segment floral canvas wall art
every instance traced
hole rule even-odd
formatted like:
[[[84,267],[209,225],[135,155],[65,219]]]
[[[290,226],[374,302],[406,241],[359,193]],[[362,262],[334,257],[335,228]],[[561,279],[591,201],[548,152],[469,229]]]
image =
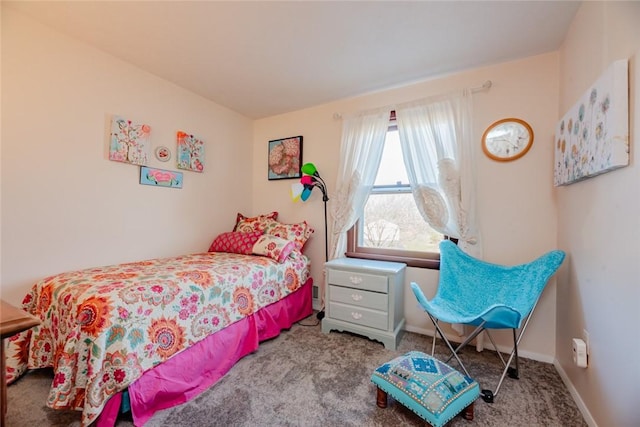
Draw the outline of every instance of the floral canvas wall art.
[[[150,143],[150,126],[145,124],[136,124],[131,121],[118,116],[113,116],[111,125],[109,155],[109,160],[134,164],[139,165],[146,165],[149,159]]]
[[[296,136],[287,138],[269,141],[268,150],[268,179],[271,180],[296,178],[300,178],[302,174],[300,169],[302,164],[302,136]]]
[[[174,188],[182,188],[183,178],[183,173],[175,171],[153,168],[142,166],[140,170],[140,184]]]
[[[582,96],[557,124],[555,136],[555,153],[554,186],[566,185],[629,165],[629,123],[628,100],[628,60],[620,60],[613,63],[603,74]]]
[[[193,136],[182,131],[177,131],[177,167],[180,169],[189,170],[197,172],[203,172],[204,166],[204,142],[201,140]]]

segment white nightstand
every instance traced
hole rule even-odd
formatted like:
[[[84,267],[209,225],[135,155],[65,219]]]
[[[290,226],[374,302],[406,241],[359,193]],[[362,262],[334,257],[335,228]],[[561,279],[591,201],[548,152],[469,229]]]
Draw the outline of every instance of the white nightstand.
[[[332,330],[347,331],[362,335],[381,342],[389,349],[395,350],[402,334],[405,321],[404,314],[404,277],[406,265],[402,263],[388,262],[349,258],[338,258],[325,263],[327,282],[325,299],[326,303],[326,312],[322,322],[322,331],[327,334]]]

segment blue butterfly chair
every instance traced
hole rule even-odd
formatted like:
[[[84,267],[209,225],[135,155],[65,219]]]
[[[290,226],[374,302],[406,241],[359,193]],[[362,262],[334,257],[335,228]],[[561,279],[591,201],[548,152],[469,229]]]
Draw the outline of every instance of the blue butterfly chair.
[[[506,374],[513,378],[518,378],[518,360],[517,347],[523,335],[540,296],[550,277],[558,270],[566,254],[562,251],[556,250],[549,252],[529,263],[513,266],[506,266],[488,263],[466,254],[453,242],[446,240],[440,243],[440,272],[438,289],[433,299],[429,301],[416,283],[411,283],[411,287],[418,301],[433,322],[437,332],[452,353],[447,362],[455,357],[467,376],[470,376],[457,353],[480,333],[485,330],[495,349],[498,349],[488,329],[513,329],[514,346],[507,363],[498,350],[497,353],[502,361],[504,369],[494,393],[490,390],[482,390],[481,395],[486,402],[492,403],[500,388]],[[475,326],[475,330],[460,344],[454,349],[438,324],[439,321],[455,324],[465,324]],[[515,369],[510,367],[515,356]]]

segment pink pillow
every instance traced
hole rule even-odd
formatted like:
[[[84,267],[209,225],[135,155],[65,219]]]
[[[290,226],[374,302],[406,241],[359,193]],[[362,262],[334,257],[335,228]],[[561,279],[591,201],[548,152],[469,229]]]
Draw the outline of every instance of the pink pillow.
[[[247,255],[251,255],[254,244],[255,244],[263,233],[260,231],[253,231],[251,232],[226,232],[217,236],[212,243],[208,251],[211,252],[223,252]]]
[[[264,231],[265,226],[271,221],[276,220],[278,216],[278,211],[273,211],[273,212],[266,214],[253,217],[247,217],[240,213],[237,214],[236,223],[233,231],[244,232],[260,231]]]
[[[279,263],[283,263],[287,258],[296,248],[294,242],[275,236],[266,234],[261,236],[253,246],[253,254],[270,257]]]
[[[264,229],[264,233],[267,234],[277,236],[293,242],[298,250],[301,252],[304,245],[314,231],[314,229],[310,227],[306,221],[294,224],[286,224],[273,220],[271,220]]]

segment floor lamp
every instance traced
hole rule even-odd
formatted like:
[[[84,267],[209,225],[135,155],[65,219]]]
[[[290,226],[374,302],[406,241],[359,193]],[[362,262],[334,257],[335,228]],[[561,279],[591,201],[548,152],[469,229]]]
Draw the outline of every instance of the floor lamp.
[[[303,202],[308,200],[314,188],[319,188],[322,192],[324,208],[324,222],[325,244],[325,261],[328,261],[328,243],[327,210],[327,203],[329,200],[326,184],[321,177],[317,170],[316,166],[312,163],[306,163],[300,168],[303,175],[299,183],[292,185],[292,197],[295,201],[299,197]],[[319,320],[324,317],[324,308],[316,314]]]

